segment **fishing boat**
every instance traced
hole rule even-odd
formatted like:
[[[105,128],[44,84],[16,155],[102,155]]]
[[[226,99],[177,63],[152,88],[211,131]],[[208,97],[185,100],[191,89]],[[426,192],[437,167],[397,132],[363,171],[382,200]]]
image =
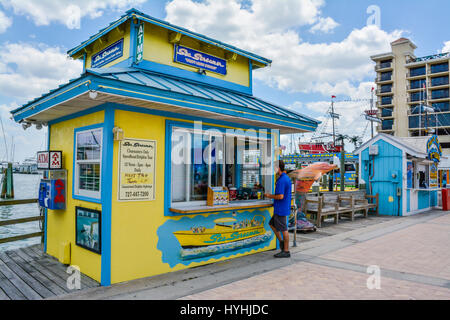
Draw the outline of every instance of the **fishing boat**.
[[[183,231],[178,231],[173,233],[183,249],[195,248],[226,244],[252,238],[265,234],[264,222],[265,218],[262,216],[256,215],[253,220],[244,220],[239,222],[233,218],[225,218],[214,220],[215,226],[211,229],[207,229],[203,227],[192,227],[191,230]]]

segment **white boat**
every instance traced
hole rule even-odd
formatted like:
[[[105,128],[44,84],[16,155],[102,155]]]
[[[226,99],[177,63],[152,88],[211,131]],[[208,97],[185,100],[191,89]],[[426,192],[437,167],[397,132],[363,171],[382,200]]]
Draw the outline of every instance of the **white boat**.
[[[27,158],[18,166],[19,172],[20,173],[33,174],[37,174],[39,173],[37,167],[37,162],[36,158],[32,157],[28,158]]]

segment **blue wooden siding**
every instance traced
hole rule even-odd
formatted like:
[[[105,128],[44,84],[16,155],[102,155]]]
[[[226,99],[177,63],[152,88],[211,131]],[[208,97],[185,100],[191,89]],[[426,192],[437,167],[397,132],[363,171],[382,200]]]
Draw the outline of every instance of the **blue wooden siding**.
[[[419,191],[418,194],[418,209],[421,210],[428,208],[430,205],[430,192],[424,191]]]
[[[411,203],[410,190],[406,190],[407,198],[407,213],[409,213],[411,211],[410,204]]]
[[[397,197],[397,187],[402,188],[402,178],[403,174],[402,169],[402,150],[382,140],[373,143],[379,146],[379,154],[374,157],[374,163],[372,160],[373,157],[369,157],[369,147],[361,152],[362,167],[362,177],[365,181],[367,186],[367,192],[369,192],[369,181],[371,182],[372,188],[372,194],[379,194],[379,201],[380,209],[379,211],[381,215],[389,215],[394,216],[401,215],[403,206],[401,197]],[[375,173],[371,181],[369,178],[369,169],[371,163],[375,169]],[[396,178],[391,177],[395,172]]]

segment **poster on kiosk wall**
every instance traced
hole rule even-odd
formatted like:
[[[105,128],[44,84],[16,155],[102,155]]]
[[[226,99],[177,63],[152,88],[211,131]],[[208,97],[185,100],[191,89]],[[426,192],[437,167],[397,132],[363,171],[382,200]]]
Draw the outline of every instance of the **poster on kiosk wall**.
[[[151,140],[131,139],[125,139],[120,142],[119,153],[119,174],[118,201],[151,201],[155,199],[155,167],[156,145],[156,141]]]

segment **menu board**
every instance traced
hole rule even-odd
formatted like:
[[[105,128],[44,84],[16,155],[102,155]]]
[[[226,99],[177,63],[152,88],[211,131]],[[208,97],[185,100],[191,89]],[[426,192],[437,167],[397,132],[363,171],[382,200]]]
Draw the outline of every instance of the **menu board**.
[[[155,167],[156,145],[156,141],[135,139],[125,139],[120,142],[119,151],[119,174],[118,201],[150,201],[155,200]]]
[[[430,188],[438,188],[438,169],[436,164],[434,163],[430,165]]]

